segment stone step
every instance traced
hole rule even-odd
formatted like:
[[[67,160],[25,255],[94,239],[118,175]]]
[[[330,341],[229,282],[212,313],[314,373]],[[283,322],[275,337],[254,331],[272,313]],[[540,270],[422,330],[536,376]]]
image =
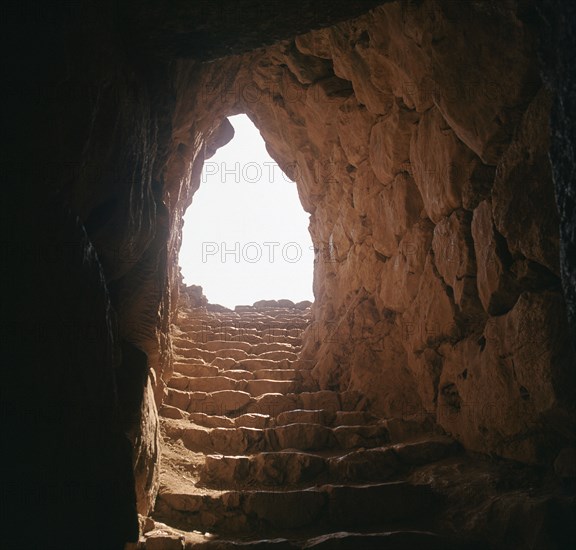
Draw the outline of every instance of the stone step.
[[[331,477],[345,481],[361,482],[382,481],[402,470],[416,466],[432,463],[459,452],[459,447],[450,437],[430,435],[427,439],[402,443],[392,444],[381,447],[357,450],[341,456],[331,457],[327,461]]]
[[[332,411],[319,410],[293,409],[283,412],[278,415],[275,420],[277,425],[280,426],[297,423],[309,423],[320,424],[326,426],[330,426],[334,423],[335,415]]]
[[[236,360],[231,358],[221,357],[215,357],[210,364],[219,368],[223,370],[230,369],[234,369],[236,364]]]
[[[269,359],[277,361],[278,360],[282,360],[286,359],[292,361],[296,360],[298,358],[297,354],[291,351],[281,350],[275,351],[269,351],[258,354],[258,358],[265,359]]]
[[[166,429],[174,439],[181,439],[186,448],[194,452],[230,454],[244,454],[257,452],[286,450],[315,451],[334,449],[351,449],[353,443],[360,442],[363,447],[377,447],[386,443],[387,433],[384,427],[380,427],[372,433],[358,438],[349,437],[343,438],[337,433],[338,429],[333,429],[317,424],[307,424],[301,423],[262,429],[242,427],[228,428],[207,428],[177,420],[164,419]]]
[[[268,415],[253,413],[247,413],[234,418],[234,422],[235,426],[240,427],[244,427],[262,429],[266,429],[272,426],[273,422],[273,418]]]
[[[290,362],[287,360],[280,360],[264,359],[255,357],[251,358],[243,359],[237,362],[237,368],[247,370],[253,371],[267,369],[269,370],[274,369],[286,369],[290,368]]]
[[[185,413],[189,421],[199,426],[207,428],[232,428],[237,427],[233,419],[225,416],[215,415],[211,415],[200,412],[194,412],[190,413]]]
[[[287,343],[271,342],[262,342],[257,344],[252,345],[251,353],[255,355],[260,355],[264,353],[275,351],[282,351],[293,352],[294,348],[291,344]]]
[[[252,346],[249,343],[240,341],[220,340],[215,340],[206,342],[201,345],[201,349],[204,349],[210,351],[218,351],[230,349],[237,349],[242,350],[247,353],[250,352]]]
[[[224,371],[224,373],[218,376],[200,377],[190,377],[177,373],[167,382],[167,388],[187,392],[200,392],[211,393],[224,390],[232,390],[246,392],[255,397],[268,393],[287,393],[294,392],[297,386],[297,382],[293,380],[259,379],[254,379],[253,374],[248,371],[235,371],[238,373],[248,372],[252,379],[246,379],[238,377],[230,377],[226,376],[228,371]],[[183,395],[178,397],[183,400]],[[172,405],[174,403],[170,402],[168,404]],[[184,402],[179,400],[180,403]]]
[[[284,395],[280,393],[268,393],[255,398],[252,402],[247,405],[246,412],[264,414],[274,417],[283,412],[297,408],[298,406],[295,398]]]
[[[212,487],[217,486],[235,486],[249,484],[254,484],[278,486],[285,484],[292,485],[313,480],[319,475],[328,471],[328,467],[324,458],[313,454],[301,452],[265,452],[250,456],[207,455],[204,467],[201,472],[201,481]]]
[[[238,380],[224,376],[202,377],[191,377],[176,375],[167,382],[168,387],[184,391],[199,391],[208,393],[223,390],[243,390],[246,382],[239,383]]]
[[[225,369],[222,373],[224,376],[238,380],[251,380],[255,378],[255,373],[246,370],[236,369]]]
[[[295,380],[298,378],[298,372],[294,369],[261,369],[253,371],[253,377],[257,379],[278,380],[282,380],[286,381]]]
[[[287,394],[296,390],[296,382],[292,380],[261,379],[253,379],[245,382],[244,389],[251,395],[255,397],[265,394],[274,393],[278,393]]]
[[[216,357],[216,353],[211,351],[206,350],[196,347],[185,349],[179,349],[175,351],[175,355],[177,358],[179,357],[191,359],[202,359],[204,362],[209,363]]]
[[[172,338],[172,342],[173,346],[176,346],[180,348],[186,348],[195,346],[196,344],[195,342],[187,337],[183,336],[173,336]]]
[[[196,391],[190,392],[168,388],[165,404],[175,407],[188,412],[200,412],[208,414],[225,415],[242,409],[252,401],[252,396],[246,392],[235,390],[225,390],[209,392]],[[251,412],[259,412],[257,411],[248,411]]]
[[[231,341],[239,341],[248,343],[253,344],[259,344],[265,341],[264,340],[263,337],[257,334],[242,334],[238,335],[229,337]]]
[[[330,529],[383,527],[399,521],[416,518],[431,507],[435,501],[434,495],[428,485],[414,485],[404,482],[396,482],[380,484],[347,486],[343,485],[326,485],[312,488],[282,491],[278,490],[217,491],[209,490],[199,491],[191,485],[176,480],[171,482],[164,481],[160,488],[155,511],[155,519],[169,518],[170,523],[181,529],[233,533],[264,532],[272,530],[300,529],[317,525],[327,525]]]
[[[219,374],[219,370],[217,366],[212,365],[201,362],[175,362],[173,366],[175,372],[183,375],[192,377],[205,376],[215,376]]]
[[[239,349],[233,348],[232,347],[218,350],[213,352],[216,358],[228,359],[232,359],[237,362],[243,360],[247,359],[251,357],[246,351]],[[236,342],[231,345],[241,344],[241,342]]]

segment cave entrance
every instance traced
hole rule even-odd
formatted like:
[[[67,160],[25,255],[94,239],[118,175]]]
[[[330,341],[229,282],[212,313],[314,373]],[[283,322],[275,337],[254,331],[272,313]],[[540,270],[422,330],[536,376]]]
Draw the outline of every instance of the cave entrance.
[[[269,155],[260,133],[248,117],[244,114],[228,117],[235,131],[235,137],[205,162],[200,185],[184,217],[183,237],[179,260],[185,284],[202,286],[209,301],[229,308],[262,300],[290,299],[295,302],[313,300],[312,285],[314,254],[312,242],[308,230],[309,216],[303,209],[298,196],[296,183],[289,179]]]

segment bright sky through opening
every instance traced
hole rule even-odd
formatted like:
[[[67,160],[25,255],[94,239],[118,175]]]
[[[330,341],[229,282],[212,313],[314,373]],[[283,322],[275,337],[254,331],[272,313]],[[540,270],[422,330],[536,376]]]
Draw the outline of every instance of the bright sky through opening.
[[[308,230],[309,216],[302,208],[295,183],[289,180],[267,153],[264,142],[259,132],[246,115],[238,115],[229,118],[235,130],[235,137],[211,158],[205,162],[200,187],[184,217],[183,239],[179,260],[185,283],[201,286],[210,303],[216,303],[230,308],[264,299],[312,300],[313,248]]]

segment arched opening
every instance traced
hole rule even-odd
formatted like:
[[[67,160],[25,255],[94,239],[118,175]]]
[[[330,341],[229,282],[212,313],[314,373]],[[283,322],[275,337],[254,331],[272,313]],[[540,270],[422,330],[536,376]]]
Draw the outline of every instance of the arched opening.
[[[308,214],[302,209],[296,186],[269,155],[258,130],[246,115],[236,115],[229,118],[235,130],[235,137],[205,162],[200,185],[186,214],[179,260],[185,284],[201,285],[209,301],[231,308],[241,304],[251,304],[262,299],[289,299],[295,302],[313,300],[312,289],[313,248],[308,228]]]

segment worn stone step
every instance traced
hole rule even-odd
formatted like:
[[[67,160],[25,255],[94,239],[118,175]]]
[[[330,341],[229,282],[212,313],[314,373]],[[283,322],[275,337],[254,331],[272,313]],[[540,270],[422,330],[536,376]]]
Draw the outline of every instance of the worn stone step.
[[[250,358],[241,360],[237,362],[237,368],[247,370],[253,371],[267,369],[280,369],[282,370],[290,368],[290,362],[287,360],[279,360],[263,359],[256,357]]]
[[[252,345],[261,343],[265,340],[260,335],[256,334],[247,333],[245,334],[240,334],[230,337],[230,341],[239,341],[252,344]]]
[[[251,348],[250,344],[246,342],[235,340],[213,340],[205,343],[201,345],[202,349],[210,351],[219,351],[231,349],[237,349],[241,350],[245,352],[250,352]]]
[[[395,521],[416,518],[434,504],[434,495],[427,485],[414,485],[404,482],[351,486],[327,484],[322,486],[295,490],[245,490],[226,491],[199,489],[190,482],[174,474],[164,478],[159,491],[155,512],[156,519],[168,518],[179,528],[235,532],[265,532],[270,529],[295,529],[318,525],[327,525],[333,528],[365,529],[377,526],[381,528]],[[229,468],[245,468],[245,462],[240,461]]]
[[[296,347],[302,345],[302,341],[301,337],[290,336],[286,335],[275,335],[267,335],[263,336],[263,341],[273,343],[284,343],[289,344]]]
[[[284,351],[294,353],[294,348],[291,344],[274,342],[263,342],[256,344],[252,345],[251,353],[255,355],[259,355],[270,352],[275,351]]]
[[[291,396],[287,396],[279,393],[269,393],[254,398],[252,402],[247,405],[246,410],[247,412],[264,414],[274,417],[283,412],[297,408],[298,408],[297,402],[295,398]]]
[[[208,428],[234,428],[235,426],[234,419],[225,416],[217,415],[211,415],[200,412],[187,413],[187,417],[190,422]]]
[[[269,450],[295,449],[305,451],[330,449],[337,446],[337,441],[332,430],[319,424],[297,423],[279,426],[269,431],[268,437],[270,442],[269,445]]]
[[[173,346],[178,346],[176,347],[182,348],[195,347],[197,344],[191,339],[187,337],[181,336],[173,336],[172,338],[172,342]]]
[[[326,426],[332,425],[335,415],[333,412],[324,410],[295,409],[280,413],[276,418],[276,424],[280,426],[297,423],[309,423],[320,424]]]
[[[185,349],[180,349],[175,352],[175,356],[178,357],[193,359],[200,359],[207,363],[209,363],[216,357],[216,353],[211,351],[206,350],[196,347],[193,347]]]
[[[225,415],[234,412],[243,408],[252,401],[252,396],[245,392],[234,390],[225,390],[210,392],[193,391],[195,392],[182,391],[168,388],[166,404],[188,412],[200,412],[208,414]]]
[[[253,396],[258,396],[269,393],[282,393],[286,394],[292,392],[296,389],[296,383],[292,380],[259,379],[245,381],[245,390]]]
[[[220,486],[250,484],[270,485],[275,486],[296,484],[312,480],[322,473],[327,471],[327,465],[325,459],[316,455],[300,452],[264,452],[251,456],[240,456],[208,455],[203,469],[201,473],[201,480],[211,486]]]
[[[231,348],[225,348],[220,350],[214,351],[216,358],[228,359],[232,359],[237,362],[243,360],[247,359],[251,357],[247,351],[241,349]],[[233,344],[239,344],[239,342]]]
[[[188,449],[195,452],[231,454],[245,454],[254,452],[292,450],[305,451],[316,451],[332,449],[342,449],[333,429],[317,424],[292,424],[262,429],[239,426],[232,428],[220,427],[210,428],[175,421],[177,424],[169,424],[170,419],[165,419],[166,429],[177,439],[181,439]],[[362,442],[368,446],[374,446],[379,443],[381,439],[375,439],[371,441],[366,439]]]
[[[203,413],[184,413],[183,417],[175,415],[168,417],[175,418],[186,418],[195,424],[208,428],[223,428],[246,427],[261,429],[265,429],[271,426],[272,420],[270,416],[250,413],[244,414],[234,418],[218,415],[210,415]]]
[[[258,358],[267,359],[271,359],[276,361],[286,359],[290,361],[294,361],[298,358],[297,354],[292,351],[280,350],[274,351],[269,351],[258,354]]]
[[[188,413],[177,408],[169,405],[164,404],[160,407],[158,412],[161,417],[172,419],[183,419],[187,418]]]
[[[219,374],[219,370],[217,366],[211,365],[201,362],[175,362],[173,367],[175,372],[185,376],[195,377],[206,376],[215,376]]]
[[[245,427],[261,429],[265,429],[271,427],[273,420],[269,415],[253,413],[247,413],[234,418],[234,425],[238,427]]]
[[[245,380],[243,381],[251,380],[255,378],[255,373],[246,370],[236,369],[227,369],[222,371],[222,375],[231,378],[238,380]]]
[[[385,481],[401,469],[402,465],[395,452],[391,447],[380,447],[371,449],[363,449],[346,454],[342,456],[332,457],[327,460],[328,467],[331,477],[346,482],[368,482]]]
[[[225,428],[204,428],[193,426],[182,427],[178,434],[184,445],[190,450],[194,452],[232,454],[243,454],[261,451],[269,450],[269,444],[266,437],[266,431],[260,429],[243,427]]]
[[[253,377],[257,379],[277,380],[290,381],[296,380],[298,377],[298,372],[294,369],[261,369],[253,371]]]
[[[175,376],[168,381],[168,387],[186,391],[194,391],[211,392],[223,390],[241,390],[244,388],[239,386],[239,382],[235,379],[224,376],[200,377]]]
[[[236,360],[228,357],[215,357],[210,364],[222,370],[233,369],[236,364]]]

